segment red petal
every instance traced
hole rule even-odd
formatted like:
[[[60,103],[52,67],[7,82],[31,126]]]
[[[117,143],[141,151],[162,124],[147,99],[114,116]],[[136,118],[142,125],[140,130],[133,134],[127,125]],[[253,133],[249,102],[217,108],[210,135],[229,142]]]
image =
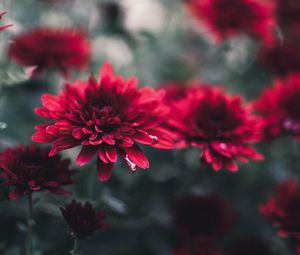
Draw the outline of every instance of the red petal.
[[[158,138],[155,136],[151,135],[146,132],[142,133],[143,132],[136,132],[132,137],[135,141],[140,143],[148,145],[152,145],[156,143],[157,143]]]
[[[105,146],[105,150],[107,159],[111,162],[116,162],[117,160],[117,151],[115,147],[113,146]]]
[[[47,133],[43,131],[39,131],[35,133],[34,133],[31,138],[33,141],[41,143],[51,143],[55,141],[57,137]]]
[[[95,146],[83,146],[83,147],[78,155],[76,159],[76,164],[80,166],[83,166],[90,162],[94,156],[97,151],[97,147]]]
[[[60,105],[58,101],[58,96],[56,96],[49,94],[44,94],[43,96],[42,94],[41,100],[44,107],[51,111],[56,111],[60,109]]]
[[[105,182],[106,181],[111,177],[113,168],[113,163],[109,163],[107,164],[103,162],[99,159],[98,158],[97,163],[98,177],[101,182]]]
[[[226,160],[225,163],[225,168],[232,172],[234,172],[238,171],[238,167],[236,163],[232,160],[228,159],[230,160]]]
[[[105,150],[105,148],[101,147],[99,148],[98,149],[98,156],[100,160],[107,164],[108,163],[110,162],[106,155]]]
[[[126,161],[126,156],[128,156],[128,159],[134,164],[138,167],[145,169],[149,168],[149,162],[147,158],[143,152],[141,150],[138,145],[136,145],[136,144],[129,148],[126,148],[124,149],[125,153],[124,157]]]

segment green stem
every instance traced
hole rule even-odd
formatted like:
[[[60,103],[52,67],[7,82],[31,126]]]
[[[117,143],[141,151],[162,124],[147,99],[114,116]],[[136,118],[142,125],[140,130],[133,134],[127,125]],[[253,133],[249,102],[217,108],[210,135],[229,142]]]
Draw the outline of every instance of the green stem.
[[[71,252],[72,255],[77,255],[81,254],[79,252],[80,244],[80,240],[76,237],[74,237],[74,244],[73,248]]]
[[[31,255],[33,254],[32,239],[32,228],[33,224],[32,211],[32,206],[33,208],[32,201],[32,193],[29,193],[28,196],[28,202],[27,219],[27,225],[28,229],[27,236],[26,249],[26,253],[27,255]]]

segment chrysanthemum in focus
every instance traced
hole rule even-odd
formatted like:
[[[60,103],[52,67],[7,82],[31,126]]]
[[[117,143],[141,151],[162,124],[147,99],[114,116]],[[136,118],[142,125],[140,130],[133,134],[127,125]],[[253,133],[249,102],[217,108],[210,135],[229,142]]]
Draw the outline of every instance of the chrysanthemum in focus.
[[[204,165],[211,164],[214,170],[218,171],[223,167],[233,172],[239,170],[236,161],[247,163],[249,159],[258,160],[264,159],[251,145],[251,143],[259,141],[260,137],[261,123],[260,119],[251,113],[251,108],[245,104],[240,96],[231,96],[227,94],[219,88],[199,85],[197,89],[193,89],[192,92],[187,95],[185,99],[177,103],[173,108],[172,118],[170,118],[169,123],[178,133],[181,138],[180,147],[187,147],[191,146],[202,150],[201,156],[201,160]]]
[[[274,85],[270,88],[265,89],[262,93],[260,97],[254,102],[254,106],[257,111],[264,119],[265,124],[264,127],[264,136],[265,140],[269,141],[274,139],[284,134],[293,135],[296,139],[300,138],[300,107],[299,103],[300,97],[300,75],[290,75],[287,79],[279,80],[275,81]]]
[[[186,4],[191,13],[202,23],[206,26],[208,30],[215,34],[216,38],[220,41],[226,38],[240,34],[249,34],[249,35],[261,38],[266,41],[272,41],[272,31],[274,28],[274,24],[273,5],[269,3],[255,0],[186,0]]]
[[[60,208],[63,216],[65,220],[69,227],[71,235],[76,238],[83,239],[88,236],[92,234],[99,229],[107,227],[107,224],[104,222],[105,218],[105,211],[101,210],[102,211],[96,212],[95,208],[89,202],[81,203],[74,200],[64,208],[62,207]]]
[[[10,24],[8,25],[0,26],[0,31],[1,31],[7,28],[13,26]],[[0,19],[7,13],[5,12],[0,12]]]
[[[39,148],[33,145],[27,146],[22,146],[22,145],[15,148],[10,148],[0,153],[0,176],[4,181],[3,185],[12,189],[9,194],[9,199],[14,200],[33,192],[37,192],[39,191],[64,195],[71,194],[63,189],[62,186],[69,185],[74,183],[71,178],[75,171],[69,169],[70,161],[67,159],[63,159],[58,155],[51,158],[48,157],[49,149]]]
[[[75,29],[66,29],[50,28],[40,27],[42,28],[37,28],[19,35],[15,38],[9,49],[9,54],[12,59],[18,63],[26,67],[32,67],[33,69],[32,75],[35,75],[46,69],[56,69],[60,71],[65,75],[67,75],[70,69],[81,70],[86,68],[89,64],[91,47],[88,39],[83,32]]]
[[[102,69],[99,82],[92,76],[87,82],[77,81],[73,86],[67,85],[59,95],[46,94],[42,96],[42,107],[36,109],[37,115],[53,121],[49,124],[36,126],[37,131],[32,138],[35,142],[54,143],[49,156],[70,148],[80,146],[81,150],[76,160],[78,166],[83,166],[90,162],[95,155],[97,155],[97,167],[100,181],[105,181],[109,179],[112,173],[114,163],[118,160],[118,153],[133,173],[138,168],[147,169],[149,165],[148,159],[139,147],[138,143],[165,149],[172,148],[172,138],[169,132],[161,126],[169,109],[162,104],[163,91],[156,91],[148,87],[137,89],[137,79],[133,77],[126,80],[119,76],[114,75],[112,65],[106,64]]]
[[[190,194],[183,197],[176,203],[174,211],[174,221],[183,235],[188,237],[199,238],[206,238],[204,239],[215,237],[223,233],[228,229],[232,222],[233,218],[233,213],[229,205],[225,200],[218,196],[213,194],[207,195],[202,195]]]
[[[260,207],[260,211],[264,217],[272,221],[274,226],[277,230],[280,237],[286,238],[290,238],[295,244],[297,252],[300,253],[300,187],[294,180],[289,180],[285,182],[278,185],[276,190],[276,194],[270,198],[265,204]]]

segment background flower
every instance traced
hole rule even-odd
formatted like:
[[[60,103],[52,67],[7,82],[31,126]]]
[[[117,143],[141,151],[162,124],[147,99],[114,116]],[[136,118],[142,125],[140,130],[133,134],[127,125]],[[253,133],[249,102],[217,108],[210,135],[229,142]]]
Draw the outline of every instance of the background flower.
[[[263,216],[268,219],[271,220],[274,226],[277,230],[280,237],[290,237],[295,243],[296,249],[299,254],[300,252],[300,189],[297,183],[293,180],[289,180],[285,182],[278,185],[274,196],[271,196],[265,204],[260,207],[260,211]]]
[[[270,3],[256,0],[186,0],[187,6],[191,12],[199,21],[204,23],[208,29],[208,30],[215,34],[218,40],[222,40],[228,37],[246,33],[263,39],[267,41],[272,41],[272,31],[274,27],[273,7]]]
[[[15,37],[13,42],[10,44],[9,54],[12,59],[18,63],[26,67],[34,67],[33,76],[47,69],[56,69],[60,71],[66,76],[70,69],[83,70],[88,66],[90,60],[91,48],[89,40],[82,31],[80,31],[74,28],[70,29],[65,29],[45,27],[40,27],[25,32]]]
[[[213,169],[217,171],[224,167],[233,172],[238,170],[236,160],[244,163],[248,163],[248,159],[261,160],[262,156],[251,147],[249,143],[256,142],[260,139],[260,120],[251,113],[251,109],[245,105],[240,96],[231,96],[222,91],[222,89],[199,85],[196,91],[194,89],[187,95],[185,100],[181,100],[173,109],[173,115],[169,122],[172,127],[181,135],[182,139],[185,143],[185,147],[192,146],[202,150],[201,159],[204,165],[211,164]]]
[[[69,169],[70,161],[67,159],[63,159],[58,155],[51,158],[48,157],[49,149],[42,149],[33,145],[27,146],[21,145],[17,147],[7,149],[0,153],[0,169],[1,171],[0,176],[4,181],[3,185],[12,189],[9,194],[9,199],[14,200],[31,192],[36,192],[40,191],[62,195],[66,195],[71,193],[62,189],[62,186],[73,184],[71,177],[74,173],[74,170]]]
[[[90,235],[92,235],[96,230],[101,229],[106,227],[108,225],[104,222],[105,218],[105,211],[96,212],[92,205],[89,202],[81,203],[74,200],[69,204],[65,208],[61,207],[61,211],[63,216],[69,227],[72,235],[80,239],[83,239]]]
[[[300,71],[300,45],[290,40],[283,39],[285,41],[278,41],[277,43],[270,45],[266,45],[262,47],[259,51],[258,56],[258,60],[260,64],[264,67],[272,74],[283,77],[293,73],[296,73]]]
[[[257,111],[264,119],[264,138],[269,141],[274,139],[284,134],[293,135],[297,140],[300,133],[300,108],[299,104],[300,94],[300,76],[296,75],[291,75],[285,79],[278,80],[274,82],[273,86],[264,90],[261,94],[259,98],[254,102],[254,106]]]

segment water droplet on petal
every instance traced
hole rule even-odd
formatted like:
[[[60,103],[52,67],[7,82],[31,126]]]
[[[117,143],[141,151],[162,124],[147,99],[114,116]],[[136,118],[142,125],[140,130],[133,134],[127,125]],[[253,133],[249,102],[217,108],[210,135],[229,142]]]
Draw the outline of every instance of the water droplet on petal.
[[[132,172],[135,172],[137,168],[136,165],[137,164],[134,164],[129,158],[127,154],[124,159],[125,159],[127,164],[130,168]]]
[[[153,140],[152,143],[153,144],[159,143],[158,142],[158,137],[157,136],[149,135],[149,137]]]

